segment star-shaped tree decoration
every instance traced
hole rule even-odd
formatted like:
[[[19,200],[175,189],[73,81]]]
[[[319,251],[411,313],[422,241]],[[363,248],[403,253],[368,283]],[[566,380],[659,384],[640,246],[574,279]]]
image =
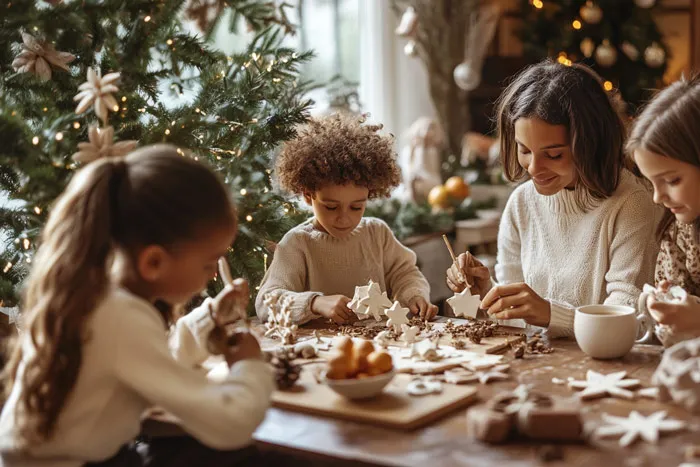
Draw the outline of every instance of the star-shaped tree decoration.
[[[613,416],[603,413],[602,420],[606,423],[595,430],[595,436],[602,438],[620,436],[619,445],[623,447],[627,447],[640,438],[650,443],[657,443],[660,435],[664,433],[670,433],[682,430],[686,428],[686,423],[682,421],[673,419],[666,419],[667,412],[663,411],[658,411],[646,417],[636,411],[632,411],[627,418]]]
[[[381,292],[379,284],[374,282],[370,284],[367,292],[367,296],[361,299],[359,303],[361,307],[364,306],[366,314],[370,314],[374,317],[376,321],[380,321],[383,315],[384,310],[392,306],[392,302],[389,299],[386,292]]]
[[[75,56],[67,52],[59,52],[49,43],[38,39],[28,33],[22,32],[21,34],[23,39],[22,50],[12,62],[12,66],[17,72],[24,73],[26,72],[35,74],[41,79],[45,81],[50,80],[52,76],[51,64],[56,67],[65,71],[69,71],[68,64],[75,60]]]
[[[385,330],[378,333],[373,340],[381,347],[385,349],[389,346],[390,337],[389,336],[389,330]]]
[[[392,327],[397,334],[401,332],[401,325],[410,323],[407,317],[408,308],[402,308],[398,301],[395,301],[391,307],[387,310],[385,310],[385,313],[388,318],[387,325],[388,327]]]
[[[80,92],[74,97],[74,101],[79,101],[75,111],[78,114],[83,114],[93,103],[95,113],[102,122],[106,124],[107,121],[108,111],[118,111],[118,106],[117,101],[113,95],[119,90],[115,83],[120,77],[120,72],[110,73],[102,77],[99,70],[96,72],[93,68],[88,68],[87,75],[87,81],[79,86]]]
[[[639,380],[633,379],[625,379],[627,374],[625,371],[617,372],[605,375],[588,369],[585,381],[575,380],[568,383],[569,387],[575,389],[584,389],[579,394],[580,399],[585,400],[610,396],[630,400],[635,399],[635,394],[630,389],[639,386]]]
[[[484,355],[469,360],[469,361],[462,363],[461,366],[471,371],[478,371],[490,368],[501,363],[503,358],[502,355]]]
[[[357,286],[352,300],[348,303],[348,307],[361,319],[365,319],[369,318],[369,314],[367,312],[367,307],[360,304],[361,300],[367,297],[370,289],[374,283],[371,279],[367,286]]]
[[[401,324],[402,334],[400,338],[404,343],[405,342],[407,347],[410,347],[417,339],[418,335],[420,332],[420,326],[409,326],[406,324]]]
[[[500,381],[509,379],[508,371],[510,368],[510,366],[506,364],[497,365],[487,370],[477,372],[479,382],[483,384],[487,384],[493,381]]]
[[[122,156],[130,152],[137,146],[138,142],[133,140],[113,142],[114,134],[114,128],[110,126],[103,128],[99,128],[96,126],[91,126],[88,131],[89,142],[84,142],[78,143],[78,147],[79,151],[73,154],[72,158],[77,162],[86,163],[105,157],[117,157]]]
[[[476,318],[481,301],[479,295],[471,295],[469,287],[467,287],[461,292],[457,293],[452,297],[447,299],[447,303],[450,305],[456,317],[463,317]]]

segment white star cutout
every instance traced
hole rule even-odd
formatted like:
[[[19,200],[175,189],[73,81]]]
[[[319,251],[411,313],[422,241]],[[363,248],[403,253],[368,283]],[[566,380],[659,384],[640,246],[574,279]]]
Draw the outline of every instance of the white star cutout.
[[[367,307],[360,304],[360,301],[368,296],[368,292],[370,288],[374,283],[371,279],[367,286],[357,286],[355,289],[355,293],[352,300],[348,303],[348,307],[361,319],[365,319],[369,318],[367,311]]]
[[[480,384],[487,384],[493,381],[499,381],[506,380],[510,377],[506,372],[509,370],[510,366],[506,364],[501,364],[503,365],[498,365],[488,370],[479,372],[477,372]]]
[[[408,321],[407,314],[410,309],[401,307],[398,301],[395,301],[391,307],[385,311],[386,316],[390,319],[386,322],[388,327],[393,327],[397,334],[401,332],[401,324],[408,324],[409,320]]]
[[[374,317],[376,321],[380,321],[382,317],[383,311],[387,308],[391,307],[392,303],[387,296],[387,292],[382,292],[378,283],[371,283],[368,288],[366,296],[362,298],[359,302],[360,307],[365,307],[364,313],[368,315],[370,314]]]
[[[447,303],[450,305],[456,317],[465,317],[476,318],[481,301],[479,295],[471,295],[469,288],[465,288],[462,292],[455,293],[453,297],[447,299]]]
[[[403,332],[401,336],[401,340],[406,343],[407,347],[414,343],[417,339],[417,336],[420,332],[420,328],[417,326],[409,326],[406,324],[401,324],[401,328]]]
[[[461,366],[471,371],[477,371],[486,369],[492,367],[501,363],[503,356],[501,355],[483,355],[470,360],[461,364]]]
[[[583,400],[585,400],[609,396],[624,399],[631,400],[635,398],[635,394],[628,388],[633,388],[639,385],[639,380],[633,379],[625,379],[626,375],[625,371],[616,372],[606,375],[588,369],[585,381],[574,380],[569,382],[568,387],[575,389],[584,389],[578,396]]]
[[[665,419],[667,413],[663,411],[656,412],[646,417],[640,414],[636,411],[632,411],[627,418],[613,416],[603,413],[602,418],[606,425],[598,427],[595,431],[595,435],[602,438],[620,436],[619,445],[623,447],[627,447],[640,438],[650,443],[657,443],[660,434],[673,432],[682,430],[686,428],[686,422],[673,419]]]

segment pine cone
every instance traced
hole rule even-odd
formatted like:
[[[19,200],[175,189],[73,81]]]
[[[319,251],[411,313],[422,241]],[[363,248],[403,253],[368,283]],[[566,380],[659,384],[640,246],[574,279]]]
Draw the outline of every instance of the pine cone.
[[[278,389],[283,390],[291,388],[298,380],[302,369],[300,365],[292,364],[289,355],[279,354],[271,358],[270,362],[275,371],[275,377]]]

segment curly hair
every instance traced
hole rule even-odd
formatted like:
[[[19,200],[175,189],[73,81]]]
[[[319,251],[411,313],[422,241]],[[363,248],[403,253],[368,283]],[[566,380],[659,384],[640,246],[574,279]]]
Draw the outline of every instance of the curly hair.
[[[384,136],[377,133],[383,125],[363,125],[364,119],[335,115],[312,120],[301,130],[296,138],[286,143],[276,161],[276,174],[282,189],[290,193],[300,195],[313,193],[327,185],[344,185],[350,183],[369,188],[369,199],[388,196],[392,188],[398,186],[401,180],[401,174],[393,147],[394,136]]]

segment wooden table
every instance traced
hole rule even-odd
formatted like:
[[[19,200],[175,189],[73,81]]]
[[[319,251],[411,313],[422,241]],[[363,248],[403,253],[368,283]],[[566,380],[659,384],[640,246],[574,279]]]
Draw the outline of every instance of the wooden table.
[[[410,432],[404,432],[272,408],[263,423],[253,435],[260,448],[285,454],[297,459],[304,459],[305,465],[404,466],[416,467],[426,465],[443,467],[460,465],[497,467],[541,465],[536,449],[539,445],[522,441],[496,446],[488,445],[470,439],[466,426],[465,410],[460,410],[429,426]],[[662,349],[655,346],[637,346],[623,359],[608,361],[593,360],[582,353],[574,341],[559,340],[554,342],[555,353],[545,355],[527,355],[524,359],[514,360],[510,354],[505,357],[511,363],[512,380],[478,387],[483,401],[497,392],[515,388],[519,383],[534,384],[536,389],[560,396],[570,396],[573,392],[564,385],[553,384],[553,377],[565,380],[570,377],[583,380],[587,369],[605,373],[624,370],[647,386],[659,361]],[[564,444],[564,460],[546,464],[550,465],[601,466],[676,466],[683,462],[685,445],[700,443],[700,436],[697,431],[687,431],[662,437],[656,446],[641,441],[626,449],[618,448],[614,440],[593,446],[582,444]],[[625,417],[633,409],[645,415],[658,410],[667,410],[670,417],[686,420],[697,430],[700,425],[700,417],[694,417],[675,406],[645,399],[633,402],[616,399],[602,399],[584,403],[584,419],[588,425],[598,420],[602,411]],[[306,327],[301,333],[312,333]]]

